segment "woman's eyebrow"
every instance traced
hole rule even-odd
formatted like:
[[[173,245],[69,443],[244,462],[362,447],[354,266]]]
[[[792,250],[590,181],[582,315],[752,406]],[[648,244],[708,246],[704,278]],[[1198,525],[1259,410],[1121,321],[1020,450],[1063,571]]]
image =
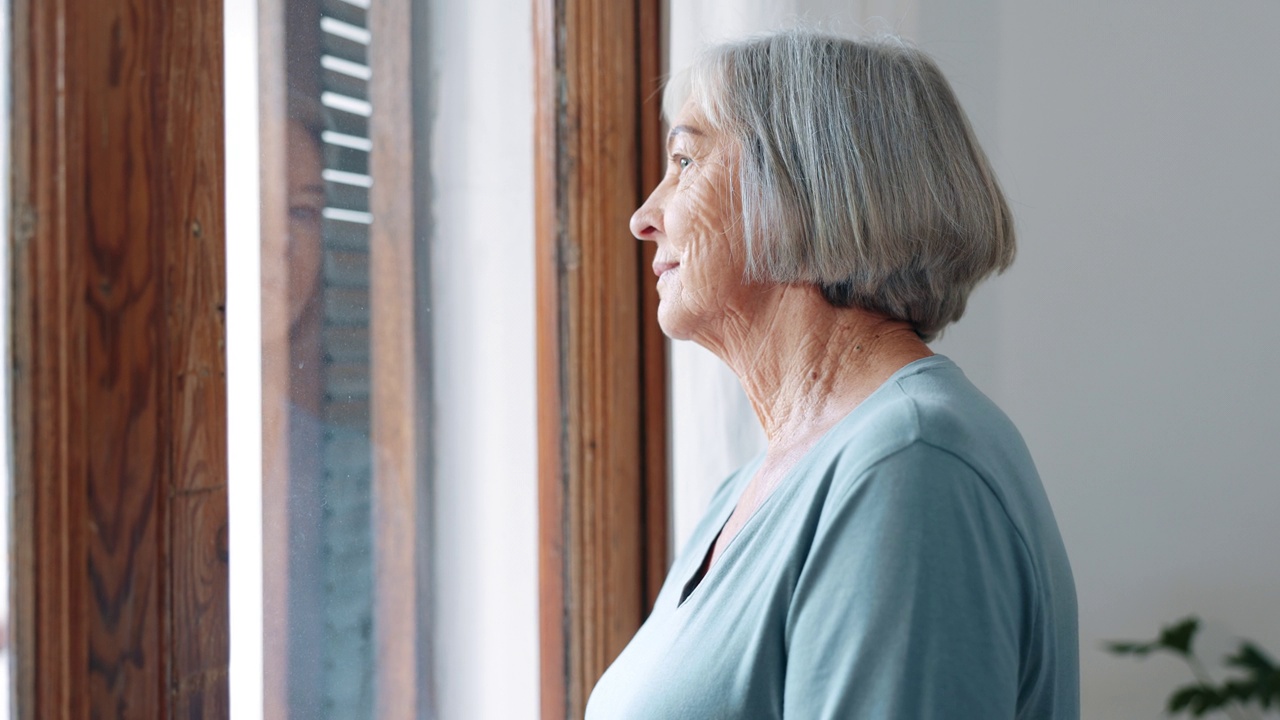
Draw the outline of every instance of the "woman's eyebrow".
[[[687,125],[679,125],[672,128],[671,129],[668,135],[667,145],[669,149],[677,134],[685,133],[698,136],[704,135],[700,129]]]

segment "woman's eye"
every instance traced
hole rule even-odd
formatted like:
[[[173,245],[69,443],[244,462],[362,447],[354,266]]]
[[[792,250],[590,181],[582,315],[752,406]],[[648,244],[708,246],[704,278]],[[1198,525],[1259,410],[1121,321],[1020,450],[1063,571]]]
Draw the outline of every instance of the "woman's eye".
[[[320,209],[306,205],[294,205],[289,208],[289,216],[291,220],[306,222],[317,221],[321,218],[321,213]]]
[[[685,169],[691,165],[691,160],[687,157],[678,157],[678,163],[681,169]]]

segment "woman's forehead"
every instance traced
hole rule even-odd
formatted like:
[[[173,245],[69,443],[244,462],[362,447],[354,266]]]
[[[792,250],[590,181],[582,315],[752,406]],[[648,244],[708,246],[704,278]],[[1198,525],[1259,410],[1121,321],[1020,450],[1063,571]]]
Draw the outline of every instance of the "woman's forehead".
[[[696,128],[700,130],[705,130],[706,120],[706,114],[699,100],[691,94],[681,104],[679,108],[671,119],[672,128],[683,126]]]

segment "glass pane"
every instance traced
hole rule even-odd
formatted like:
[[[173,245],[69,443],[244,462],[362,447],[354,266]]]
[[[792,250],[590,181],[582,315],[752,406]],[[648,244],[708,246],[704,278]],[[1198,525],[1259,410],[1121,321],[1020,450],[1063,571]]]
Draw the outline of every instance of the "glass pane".
[[[264,452],[284,460],[264,481],[283,484],[288,505],[283,510],[288,549],[285,568],[266,568],[285,575],[285,646],[268,644],[267,653],[283,653],[290,718],[363,718],[373,716],[373,531],[371,523],[372,454],[370,440],[370,301],[369,260],[371,223],[369,159],[371,150],[368,53],[371,40],[365,7],[343,1],[288,0],[285,4],[286,63],[285,168],[287,227],[284,308],[287,322],[274,324],[286,337],[264,337],[264,353],[288,353],[287,383],[274,384],[264,377],[264,400],[282,405],[282,426],[264,428]]]
[[[533,335],[533,99],[530,89],[531,6],[496,2],[420,3],[404,0],[226,0],[242,19],[227,26],[228,69],[252,55],[258,67],[227,84],[230,129],[232,100],[252,80],[259,117],[228,138],[228,198],[260,181],[253,194],[252,259],[229,263],[228,344],[247,349],[252,327],[261,326],[261,343],[238,367],[246,385],[229,378],[229,398],[246,397],[232,417],[232,463],[240,446],[251,482],[232,472],[233,718],[315,718],[366,717],[533,718],[538,708],[536,481]],[[262,307],[236,325],[231,304],[260,291]],[[429,384],[434,415],[428,448],[424,418],[403,406],[425,407]],[[256,166],[232,173],[229,163],[250,143]],[[260,256],[262,283],[237,295],[235,273],[257,276]],[[430,374],[422,370],[430,331]],[[417,707],[401,715],[397,697]],[[427,288],[428,237],[433,272]]]

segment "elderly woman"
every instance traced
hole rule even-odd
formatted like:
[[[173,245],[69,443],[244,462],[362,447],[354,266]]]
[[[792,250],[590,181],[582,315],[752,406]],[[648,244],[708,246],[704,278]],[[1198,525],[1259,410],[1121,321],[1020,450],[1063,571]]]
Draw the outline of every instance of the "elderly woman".
[[[725,481],[670,572],[651,616],[593,690],[587,718],[717,718],[1062,719],[1079,717],[1077,611],[1069,562],[1038,474],[1017,429],[947,358],[932,353],[927,344],[961,315],[973,286],[1014,258],[1014,226],[997,181],[948,84],[928,56],[895,40],[855,41],[795,30],[720,46],[706,53],[690,72],[689,96],[671,122],[667,175],[630,221],[634,236],[655,243],[659,323],[669,337],[697,341],[736,372],[768,437],[767,451]]]

